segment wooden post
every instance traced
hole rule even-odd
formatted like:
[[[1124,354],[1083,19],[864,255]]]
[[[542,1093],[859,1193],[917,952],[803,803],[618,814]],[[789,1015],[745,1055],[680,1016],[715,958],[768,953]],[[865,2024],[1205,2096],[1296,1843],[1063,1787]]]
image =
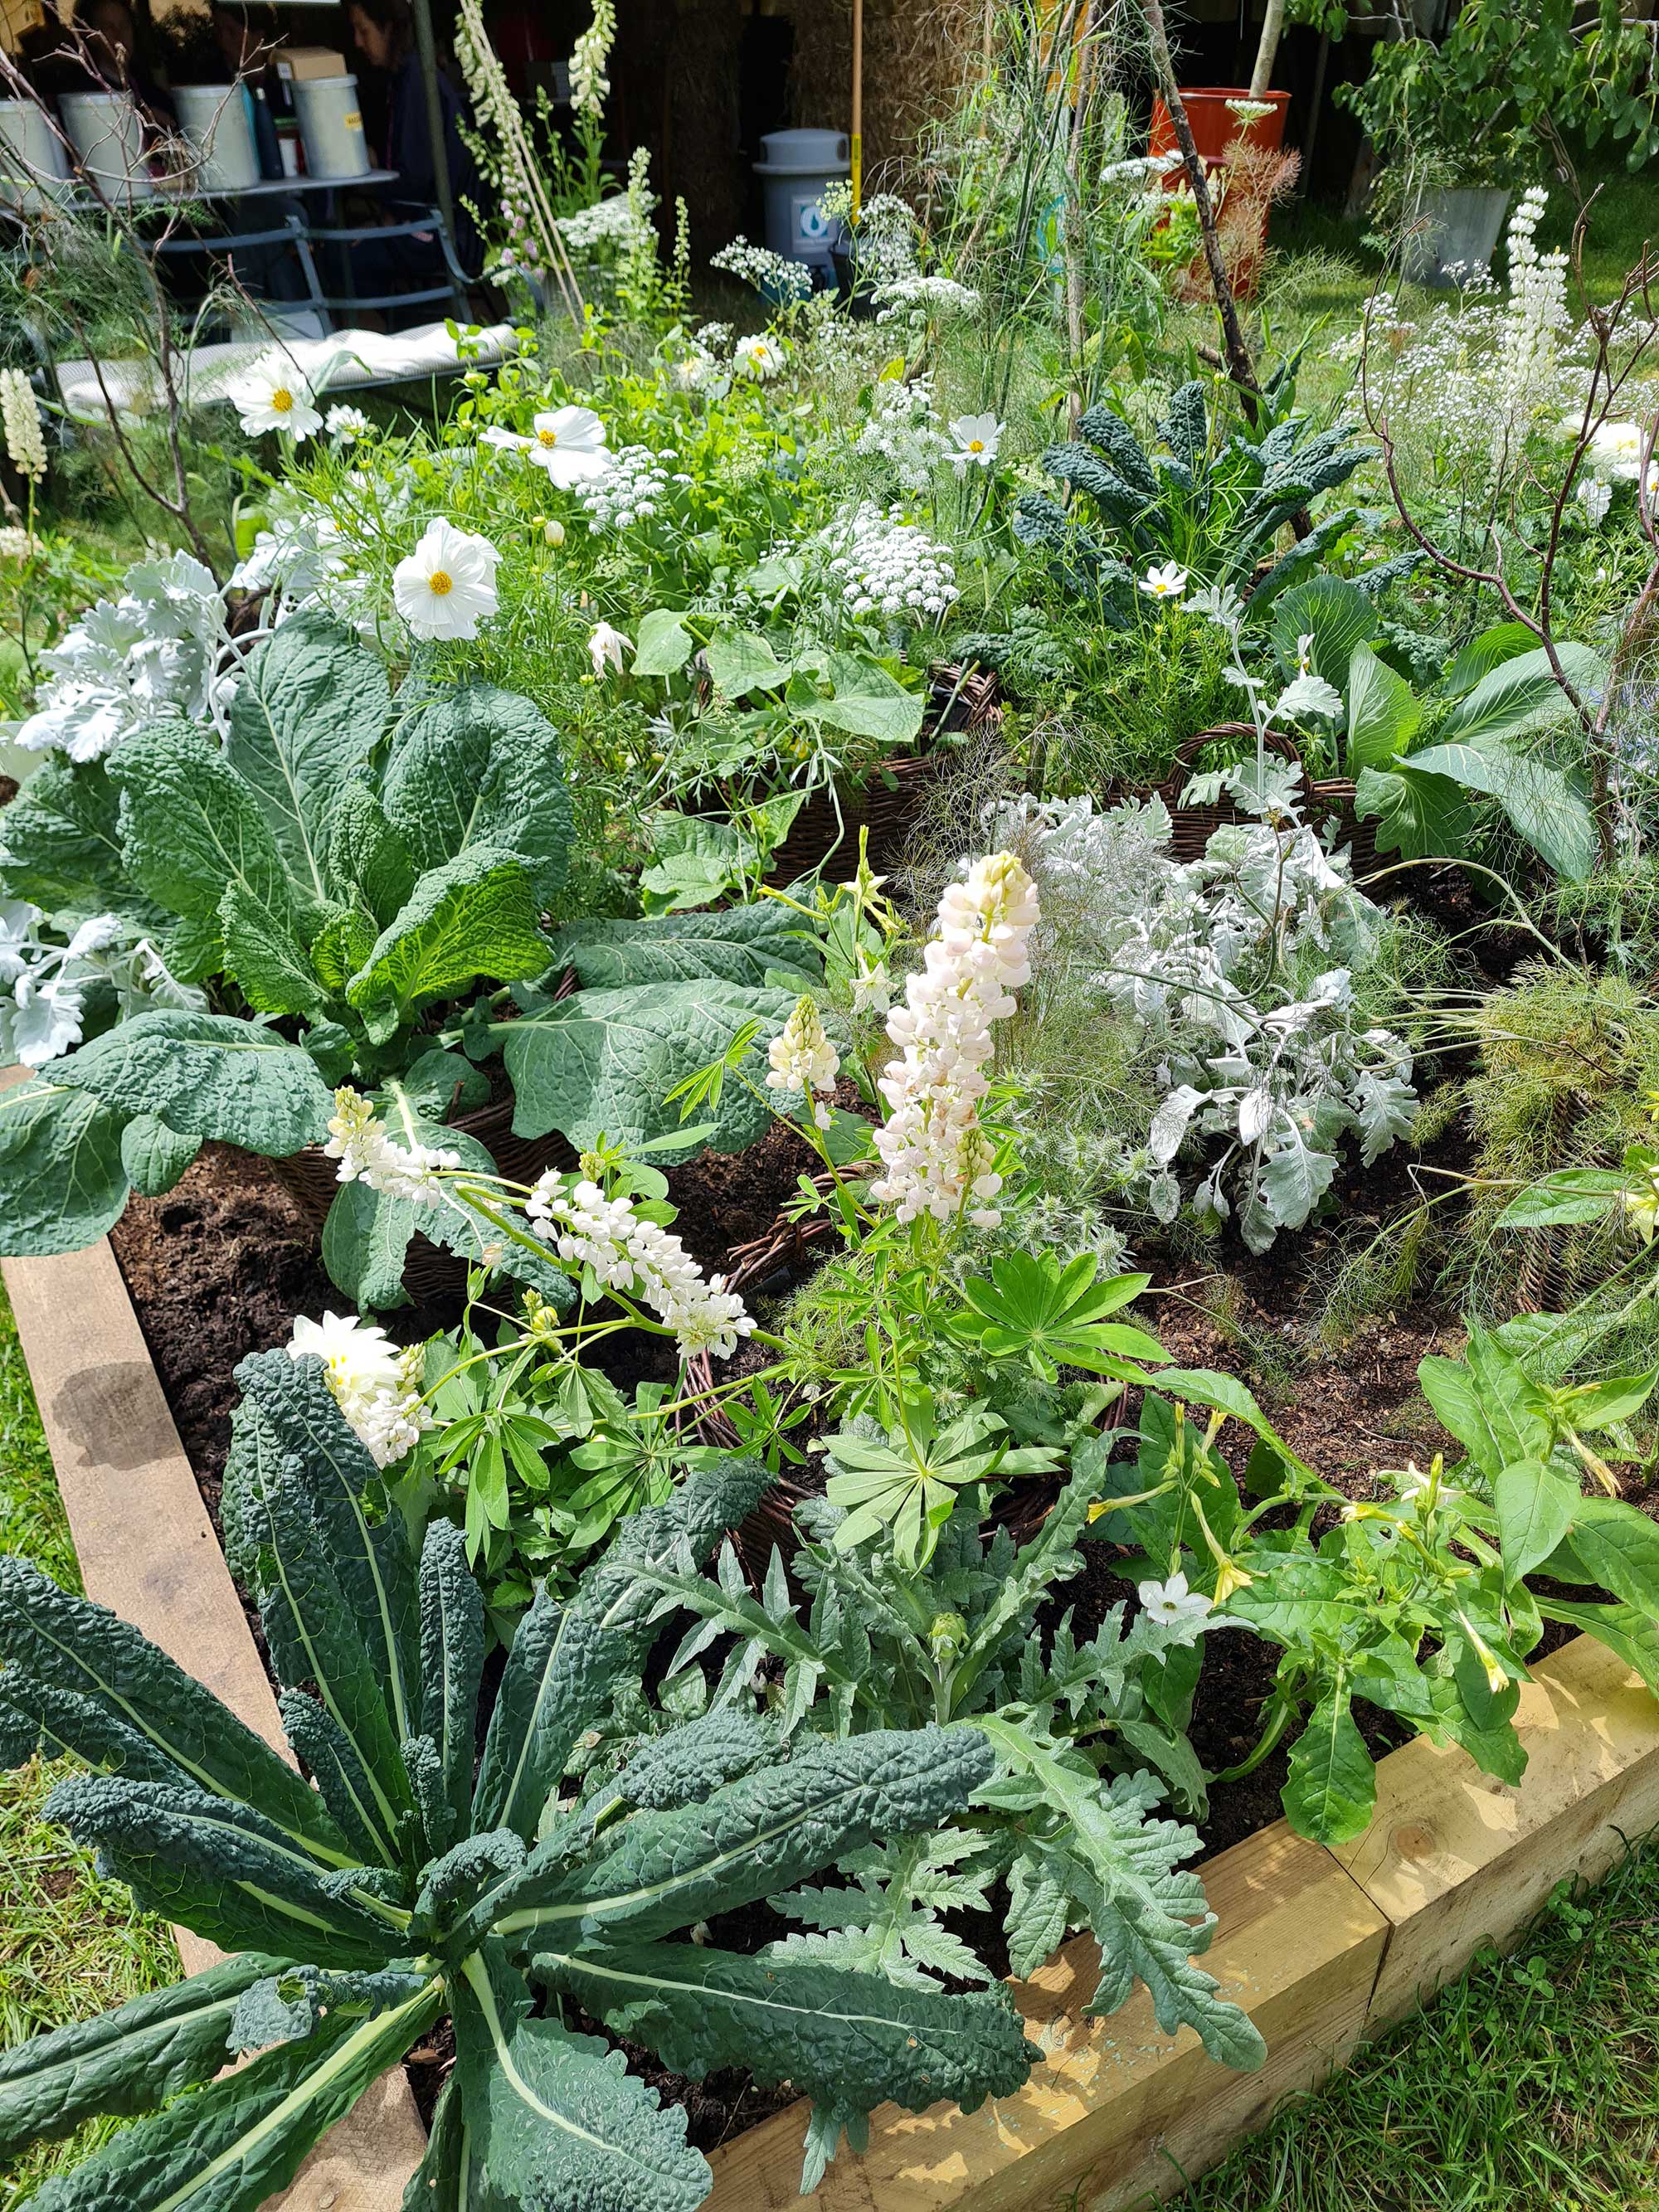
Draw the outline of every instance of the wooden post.
[[[451,252],[456,247],[455,215],[447,155],[435,43],[428,0],[412,0],[412,11],[422,78],[428,129],[432,143],[434,186],[438,204],[448,236]]]
[[[849,144],[851,207],[854,222],[860,210],[862,189],[862,131],[863,0],[852,0],[852,77]]]

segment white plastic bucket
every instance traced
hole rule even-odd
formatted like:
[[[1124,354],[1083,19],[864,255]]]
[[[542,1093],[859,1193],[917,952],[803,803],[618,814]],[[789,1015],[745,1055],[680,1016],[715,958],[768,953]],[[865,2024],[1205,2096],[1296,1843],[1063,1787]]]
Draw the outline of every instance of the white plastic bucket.
[[[353,177],[368,173],[371,164],[359,106],[356,76],[292,80],[290,88],[306,154],[307,173],[314,177]]]
[[[178,86],[173,91],[181,135],[192,154],[192,180],[199,189],[208,192],[236,191],[258,183],[260,173],[252,127],[250,97],[242,84]]]
[[[64,124],[88,179],[111,204],[118,205],[150,198],[154,190],[145,157],[142,122],[131,95],[125,92],[87,91],[63,93],[58,100]]]
[[[0,100],[0,204],[26,213],[33,213],[68,197],[71,190],[65,153],[46,114],[33,100],[20,98]]]
[[[834,252],[842,243],[842,226],[823,216],[820,204],[826,187],[850,173],[850,143],[846,134],[822,129],[803,128],[767,134],[762,137],[763,159],[753,167],[764,183],[766,246],[787,258],[831,272]]]

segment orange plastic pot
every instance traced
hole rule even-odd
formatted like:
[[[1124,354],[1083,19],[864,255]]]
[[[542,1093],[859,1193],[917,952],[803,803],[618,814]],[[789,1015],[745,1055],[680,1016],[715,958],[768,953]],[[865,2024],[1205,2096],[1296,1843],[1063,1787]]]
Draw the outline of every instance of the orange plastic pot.
[[[1268,91],[1260,96],[1263,103],[1272,103],[1272,112],[1243,125],[1227,103],[1250,100],[1248,88],[1237,87],[1182,88],[1181,99],[1186,110],[1197,153],[1207,167],[1224,162],[1229,147],[1242,137],[1250,147],[1272,154],[1281,148],[1290,94],[1283,91]],[[1149,153],[1155,156],[1180,150],[1172,120],[1161,95],[1154,98],[1149,138]]]

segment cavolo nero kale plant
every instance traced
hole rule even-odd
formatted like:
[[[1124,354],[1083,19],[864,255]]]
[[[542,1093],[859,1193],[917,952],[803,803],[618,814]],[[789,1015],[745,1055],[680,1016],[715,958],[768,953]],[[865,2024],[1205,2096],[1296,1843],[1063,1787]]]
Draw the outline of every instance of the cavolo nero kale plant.
[[[689,1134],[660,1103],[672,1085],[746,1020],[764,1042],[793,1003],[765,980],[775,970],[797,985],[814,961],[781,913],[765,908],[643,923],[548,923],[568,864],[572,810],[556,734],[530,701],[485,684],[390,689],[382,663],[349,629],[315,612],[298,613],[258,647],[229,703],[224,737],[172,711],[132,732],[103,760],[49,762],[4,816],[0,889],[67,924],[95,914],[123,917],[157,945],[179,981],[206,986],[207,1003],[118,1017],[0,1103],[0,1209],[8,1253],[56,1253],[90,1243],[118,1219],[131,1188],[152,1196],[172,1188],[208,1139],[279,1158],[325,1141],[337,1085],[370,1094],[406,1144],[441,1145],[486,1173],[495,1164],[478,1141],[444,1125],[491,1100],[493,1065],[512,1086],[517,1134],[645,1144],[661,1137],[683,1158],[706,1139],[733,1151],[757,1135],[763,1119],[739,1085]],[[354,1182],[342,1188],[325,1232],[325,1257],[337,1282],[363,1304],[396,1304],[413,1215],[398,1200]],[[489,1239],[453,1209],[443,1224],[454,1247],[475,1260]],[[588,988],[559,1000],[553,989],[569,966]]]
[[[691,2212],[711,2186],[679,2107],[665,2107],[603,2039],[565,2026],[563,2001],[694,2074],[731,2064],[793,2084],[813,2101],[804,2187],[813,2188],[843,2129],[857,2142],[877,2102],[975,2104],[1019,2087],[1036,2055],[1004,1993],[945,1996],[779,1948],[754,1958],[681,1936],[725,1912],[808,1880],[845,1853],[934,1827],[960,1813],[994,1763],[982,1735],[927,1727],[788,1744],[777,1730],[694,1725],[654,1738],[603,1781],[561,1796],[573,1750],[639,1682],[663,1606],[643,1567],[690,1566],[755,1504],[769,1478],[757,1462],[733,1461],[691,1479],[667,1504],[636,1516],[568,1603],[542,1595],[520,1626],[477,1754],[484,1635],[481,1599],[453,1526],[434,1522],[419,1555],[330,1396],[319,1364],[270,1352],[247,1360],[225,1495],[230,1555],[258,1601],[288,1733],[315,1787],[136,1631],[15,1559],[0,1563],[0,1745],[13,1763],[44,1748],[77,1754],[96,1770],[59,1784],[50,1810],[143,1901],[233,1954],[173,1988],[27,2043],[0,2058],[0,2148],[68,2133],[90,2114],[148,2115],[35,2197],[43,2212],[94,2207],[152,2212],[187,2203],[250,2212],[287,2183],[318,2136],[447,2012],[458,2054],[409,2203],[438,2212],[509,2205],[533,2212]]]

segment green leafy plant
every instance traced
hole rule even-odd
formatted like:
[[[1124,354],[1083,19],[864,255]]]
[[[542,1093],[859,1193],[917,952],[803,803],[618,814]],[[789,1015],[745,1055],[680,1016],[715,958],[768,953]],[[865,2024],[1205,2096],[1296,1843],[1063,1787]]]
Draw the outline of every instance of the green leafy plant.
[[[1184,1734],[1203,1632],[1222,1620],[1206,1599],[1163,1590],[1126,1626],[1124,1606],[1112,1606],[1096,1636],[1077,1638],[1066,1612],[1046,1639],[1033,1628],[1039,1607],[1084,1567],[1077,1540],[1097,1509],[1093,1461],[1066,1480],[1036,1536],[1018,1547],[1006,1528],[985,1527],[983,1488],[971,1487],[920,1570],[886,1534],[823,1500],[797,1509],[803,1539],[792,1568],[806,1596],[798,1601],[776,1552],[757,1595],[728,1547],[714,1577],[654,1565],[641,1571],[666,1597],[702,1616],[674,1663],[687,1666],[718,1633],[736,1638],[715,1699],[737,1705],[760,1680],[767,1708],[792,1741],[823,1732],[857,1742],[864,1731],[925,1721],[982,1732],[995,1752],[995,1770],[974,1796],[972,1829],[843,1860],[853,1885],[775,1901],[805,1911],[825,1934],[787,1938],[780,1951],[877,1965],[907,1984],[963,1972],[959,1942],[939,1915],[972,1903],[994,1876],[1007,1881],[1006,1931],[1015,1973],[1034,1972],[1075,1927],[1089,1927],[1101,1947],[1101,1972],[1090,2009],[1109,2014],[1144,1980],[1165,2033],[1190,2024],[1214,2057],[1249,2068],[1263,2057],[1257,2032],[1194,1962],[1213,1929],[1198,1877],[1180,1869],[1197,1845],[1193,1831],[1153,1814],[1167,1790],[1189,1811],[1204,1808],[1204,1775]]]
[[[933,1729],[787,1747],[769,1730],[741,1741],[692,1727],[661,1737],[602,1785],[560,1799],[570,1753],[641,1668],[655,1638],[660,1594],[637,1570],[698,1555],[755,1503],[767,1478],[754,1462],[726,1462],[635,1520],[568,1605],[544,1595],[520,1627],[477,1758],[483,1607],[453,1527],[434,1522],[418,1559],[313,1364],[271,1353],[247,1361],[225,1498],[232,1554],[258,1595],[290,1736],[315,1788],[138,1633],[15,1559],[0,1565],[0,1711],[7,1758],[72,1749],[100,1771],[60,1784],[52,1810],[147,1902],[232,1952],[222,1965],[104,2017],[32,2040],[0,2058],[0,2141],[67,2133],[90,2113],[151,2114],[39,2196],[44,2208],[104,2203],[152,2212],[208,2191],[226,2212],[250,2212],[287,2183],[317,2137],[447,2010],[458,2052],[414,2190],[422,2203],[575,2212],[599,2203],[691,2210],[711,2186],[707,2164],[684,2141],[684,2116],[626,2073],[614,2049],[537,2005],[538,1987],[695,2072],[728,2063],[795,2082],[815,2104],[803,2186],[814,2188],[843,2128],[858,2141],[874,2104],[1011,2094],[1036,2057],[1006,1997],[908,1989],[811,1957],[753,1958],[674,1939],[695,1923],[809,1879],[842,1853],[935,1826],[960,1811],[993,1764],[983,1739]],[[216,2081],[230,2057],[262,2054]]]
[[[50,763],[7,815],[0,880],[46,909],[124,913],[156,933],[180,978],[210,984],[211,1006],[137,1014],[95,1036],[8,1097],[0,1117],[0,1192],[11,1251],[74,1249],[108,1228],[133,1187],[151,1196],[171,1188],[207,1139],[282,1158],[327,1138],[336,1085],[350,1081],[397,1122],[403,1142],[458,1150],[469,1167],[494,1170],[485,1147],[446,1124],[489,1101],[495,1085],[478,1063],[503,1061],[522,1137],[557,1130],[580,1146],[608,1134],[644,1142],[665,1132],[661,1097],[706,1036],[728,1034],[734,1018],[776,1026],[790,1000],[762,983],[772,964],[795,977],[813,956],[776,916],[710,918],[693,934],[661,924],[549,933],[542,921],[567,869],[571,808],[556,734],[529,701],[483,684],[391,695],[380,661],[326,617],[298,612],[258,648],[231,706],[226,741],[175,720],[139,730],[101,763]],[[365,1304],[396,1303],[413,1213],[397,1199],[346,1184],[325,1230],[325,1256],[336,1281]],[[581,975],[622,965],[629,980],[560,1000],[553,988],[567,964]],[[458,1212],[444,1224],[458,1249],[478,1256],[477,1227]],[[754,1116],[738,1117],[706,1133],[736,1149]],[[520,984],[513,1008],[480,985]]]

